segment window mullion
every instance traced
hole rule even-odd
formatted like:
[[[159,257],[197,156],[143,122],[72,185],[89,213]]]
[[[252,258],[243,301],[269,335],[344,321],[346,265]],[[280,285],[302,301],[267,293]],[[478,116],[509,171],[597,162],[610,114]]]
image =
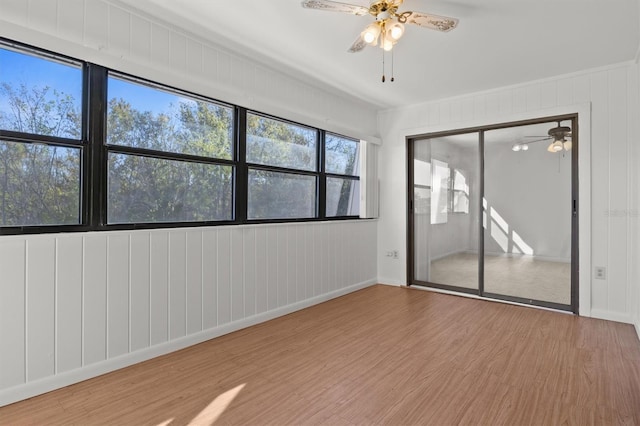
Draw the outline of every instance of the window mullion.
[[[88,207],[88,224],[93,228],[103,227],[106,223],[107,160],[105,140],[106,136],[107,102],[107,68],[92,64],[88,68],[88,93],[87,98],[89,107],[87,117],[88,139],[88,164],[84,167],[88,167],[86,186],[88,187],[86,191]]]
[[[236,132],[235,133],[236,140],[235,147],[236,145],[235,159],[237,163],[235,171],[234,212],[234,220],[239,223],[243,223],[247,222],[248,188],[248,168],[246,160],[246,151],[247,133],[246,129],[247,123],[247,110],[244,108],[236,108],[235,119]]]

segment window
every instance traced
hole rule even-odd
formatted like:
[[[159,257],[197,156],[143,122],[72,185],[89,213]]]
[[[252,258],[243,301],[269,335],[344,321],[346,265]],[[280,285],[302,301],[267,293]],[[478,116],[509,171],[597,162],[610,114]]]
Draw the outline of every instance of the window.
[[[451,169],[451,195],[450,199],[451,203],[450,211],[454,213],[462,213],[469,214],[469,188],[465,174],[465,171],[458,169]]]
[[[57,225],[76,225],[82,222],[81,210],[82,198],[81,172],[84,154],[82,100],[83,75],[82,64],[58,56],[41,54],[30,50],[18,50],[10,46],[1,46],[0,51],[0,227],[48,226]]]
[[[414,211],[416,215],[421,214],[430,214],[431,188],[431,163],[427,161],[416,159],[414,159]]]
[[[359,152],[360,145],[359,141],[332,134],[326,132],[325,141],[325,155],[326,191],[326,217],[349,216],[359,216],[360,191],[359,172],[360,163]]]
[[[318,132],[314,129],[248,112],[246,129],[248,176],[248,201],[247,216],[249,220],[268,219],[314,218],[317,214],[318,173],[317,172]]]
[[[0,234],[82,231],[251,223],[269,221],[318,220],[358,217],[360,201],[360,141],[236,106],[52,53],[0,39]]]
[[[449,199],[449,191],[450,171],[448,163],[433,159],[431,169],[432,173],[431,204],[431,224],[442,224],[447,223],[448,219]]]
[[[233,219],[233,185],[234,163],[220,161],[233,159],[233,108],[158,87],[130,80],[112,73],[108,79],[108,104],[106,141],[108,148],[108,163],[107,218],[109,223],[204,222]]]

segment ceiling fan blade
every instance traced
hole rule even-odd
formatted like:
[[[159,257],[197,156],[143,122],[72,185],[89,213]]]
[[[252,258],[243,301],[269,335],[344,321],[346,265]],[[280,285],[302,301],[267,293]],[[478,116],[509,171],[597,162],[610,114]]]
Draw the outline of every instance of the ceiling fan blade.
[[[550,140],[554,139],[551,137],[547,137],[543,138],[534,140],[528,140],[523,143],[527,144],[542,141]]]
[[[365,48],[367,44],[364,40],[361,34],[354,42],[348,50],[348,52],[353,53],[359,52]]]
[[[455,18],[429,14],[421,12],[412,12],[408,16],[406,22],[410,24],[413,24],[436,30],[444,32],[450,31],[457,27],[459,20]]]
[[[328,0],[305,0],[300,4],[305,8],[314,9],[327,11],[342,12],[348,13],[359,16],[363,16],[369,14],[369,9],[363,6],[344,3]]]

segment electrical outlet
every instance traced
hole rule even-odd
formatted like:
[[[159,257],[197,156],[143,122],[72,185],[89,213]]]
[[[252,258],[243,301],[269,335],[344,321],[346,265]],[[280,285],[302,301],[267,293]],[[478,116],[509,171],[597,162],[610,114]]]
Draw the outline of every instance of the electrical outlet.
[[[594,275],[595,279],[602,279],[602,280],[606,279],[606,267],[600,267],[595,267],[594,270]]]
[[[393,253],[393,259],[398,259],[399,257],[398,250],[393,250],[392,255]]]

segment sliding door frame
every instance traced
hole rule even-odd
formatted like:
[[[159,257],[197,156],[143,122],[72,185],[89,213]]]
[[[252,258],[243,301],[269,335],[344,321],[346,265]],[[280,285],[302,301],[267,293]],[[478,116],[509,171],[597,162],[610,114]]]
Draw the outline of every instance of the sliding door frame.
[[[407,149],[407,278],[407,286],[415,285],[461,293],[474,294],[482,298],[495,299],[523,304],[568,311],[578,314],[579,310],[579,182],[578,158],[579,142],[578,113],[570,113],[502,123],[421,134],[406,137]],[[484,137],[486,131],[546,123],[557,121],[571,121],[572,136],[571,163],[571,274],[570,282],[571,290],[571,303],[568,305],[551,302],[484,292],[484,229],[482,220],[484,191],[484,171],[485,167],[484,154]],[[478,289],[472,289],[417,280],[415,276],[415,249],[414,190],[414,163],[415,143],[422,140],[471,133],[477,133],[479,150],[479,198],[477,206],[478,212]]]

